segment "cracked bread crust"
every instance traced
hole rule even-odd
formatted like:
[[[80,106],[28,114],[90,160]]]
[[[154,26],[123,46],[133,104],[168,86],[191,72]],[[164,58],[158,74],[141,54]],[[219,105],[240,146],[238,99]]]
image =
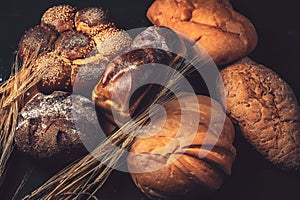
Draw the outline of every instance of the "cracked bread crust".
[[[238,125],[242,133],[257,150],[270,161],[274,164],[284,169],[300,169],[300,110],[295,96],[292,90],[287,83],[274,72],[262,65],[256,63],[247,57],[220,71],[224,84],[224,91],[219,90],[223,105],[226,101],[226,112]]]
[[[233,10],[229,1],[227,0],[156,0],[148,10],[147,15],[150,21],[157,25],[169,27],[170,28],[181,33],[199,44],[206,50],[216,63],[217,65],[226,64],[243,57],[249,54],[257,46],[257,34],[255,29],[251,22],[245,17],[239,13]]]

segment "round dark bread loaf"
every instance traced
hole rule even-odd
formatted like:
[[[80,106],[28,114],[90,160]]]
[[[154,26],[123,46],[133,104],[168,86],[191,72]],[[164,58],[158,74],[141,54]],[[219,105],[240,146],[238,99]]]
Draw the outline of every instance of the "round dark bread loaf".
[[[81,32],[78,32],[73,30],[71,31],[66,31],[60,34],[56,41],[54,45],[55,46],[54,51],[55,51],[60,55],[68,59],[73,60],[81,58],[84,58],[90,54],[92,50],[96,48],[94,41],[87,35]]]
[[[116,28],[114,21],[109,11],[103,8],[98,8],[92,7],[88,8],[85,8],[80,10],[76,13],[75,20],[76,31],[81,31],[90,35],[94,36],[106,29],[111,28]]]
[[[154,70],[157,64],[169,65],[174,58],[173,54],[163,50],[150,48],[145,48],[143,49],[136,49],[117,57],[108,64],[100,80],[93,90],[93,95],[92,97],[99,112],[103,112],[109,121],[117,127],[119,127],[129,120],[143,100],[148,103],[150,99],[145,98],[151,89],[152,85],[147,84],[140,88],[140,83],[142,83],[159,78],[158,72]],[[137,89],[141,88],[138,93],[134,93]]]
[[[32,71],[40,71],[44,69],[47,71],[42,73],[45,73],[37,85],[37,89],[41,92],[45,94],[50,94],[54,91],[58,90],[60,91],[71,92],[72,90],[71,79],[70,74],[71,76],[71,64],[62,57],[53,52],[45,52],[41,54],[40,54],[38,58],[34,61],[32,67]]]
[[[221,74],[224,84],[224,90],[219,89],[221,99],[226,109],[227,114],[236,122],[243,134],[252,145],[265,157],[274,164],[285,169],[300,169],[300,109],[295,96],[289,85],[278,75],[273,71],[262,65],[255,62],[249,58],[245,58],[222,70]]]

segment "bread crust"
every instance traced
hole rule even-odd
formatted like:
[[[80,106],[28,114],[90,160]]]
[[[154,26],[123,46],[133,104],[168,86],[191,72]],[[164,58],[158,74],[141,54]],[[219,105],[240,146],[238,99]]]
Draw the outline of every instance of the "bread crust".
[[[204,197],[221,186],[225,177],[231,173],[231,167],[235,157],[235,149],[232,145],[234,137],[234,128],[232,122],[226,117],[225,124],[221,123],[220,117],[225,115],[222,107],[215,101],[205,96],[197,96],[199,107],[193,104],[193,95],[186,93],[179,98],[183,105],[179,105],[178,101],[174,100],[165,104],[165,110],[167,115],[167,119],[160,118],[153,122],[153,125],[136,138],[127,159],[128,163],[128,168],[135,183],[144,193],[152,199],[181,199],[187,195],[200,192]],[[198,120],[194,118],[194,113],[199,111],[200,116]],[[192,132],[193,121],[197,127],[196,132]],[[208,128],[212,119],[215,129]],[[183,111],[187,114],[184,119],[181,119]],[[157,130],[160,125],[164,125],[161,129]],[[219,117],[211,119],[212,115]],[[205,155],[202,159],[199,155]],[[213,149],[206,149],[211,146]]]
[[[234,11],[229,1],[225,0],[167,0],[156,0],[147,11],[147,16],[152,23],[158,25],[168,27],[186,36],[204,48],[213,59],[217,65],[226,64],[243,57],[249,54],[257,46],[257,34],[255,28],[249,20],[238,12]]]
[[[92,102],[82,96],[76,95],[70,96],[68,93],[56,91],[50,95],[45,95],[38,93],[23,107],[19,114],[15,136],[15,143],[19,150],[34,157],[39,159],[62,158],[69,161],[87,152],[81,141],[82,138],[96,143],[92,145],[98,144],[97,140],[93,139],[99,133],[97,117],[92,108]]]
[[[106,29],[109,28],[116,28],[114,21],[109,11],[103,8],[89,7],[91,8],[85,8],[80,10],[76,13],[75,20],[75,26],[77,31],[81,31],[88,34],[92,36],[94,36]]]
[[[45,11],[41,19],[41,25],[44,26],[49,27],[56,31],[60,33],[69,30],[73,30],[74,28],[74,21],[76,12],[76,8],[73,7],[69,5],[57,5],[59,6],[54,6]]]
[[[300,110],[295,96],[291,88],[282,78],[269,68],[255,62],[249,58],[245,58],[222,70],[221,74],[224,84],[224,90],[219,89],[219,93],[227,113],[238,125],[242,133],[253,146],[265,157],[274,164],[285,169],[300,169]]]
[[[51,51],[53,42],[54,42],[56,38],[56,34],[50,29],[49,28],[38,25],[36,26],[31,28],[25,32],[25,33],[20,40],[18,46],[18,56],[22,62],[25,62],[29,60],[34,56],[44,51]]]

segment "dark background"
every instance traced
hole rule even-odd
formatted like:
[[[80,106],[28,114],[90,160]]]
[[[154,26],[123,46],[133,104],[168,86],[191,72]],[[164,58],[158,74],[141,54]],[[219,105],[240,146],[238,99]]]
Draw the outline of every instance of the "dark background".
[[[258,33],[259,40],[257,48],[248,56],[272,69],[288,82],[300,101],[300,86],[299,82],[300,72],[299,58],[300,54],[300,30],[299,21],[300,17],[297,10],[297,1],[292,2],[284,1],[244,0],[232,0],[234,8],[249,18],[255,26]],[[66,3],[75,6],[79,9],[90,6],[97,6],[104,7],[110,10],[120,28],[128,29],[147,26],[151,24],[144,15],[152,0],[134,0],[126,1],[104,0],[92,1],[88,0],[80,1],[57,1],[39,0],[35,1],[27,0],[8,0],[0,3],[0,78],[8,78],[10,67],[13,62],[18,42],[24,31],[39,23],[42,13],[50,7],[57,4]],[[281,171],[266,161],[237,133],[235,144],[237,151],[237,157],[232,169],[232,176],[228,178],[220,190],[212,196],[212,200],[262,200],[299,199],[300,181],[300,175]],[[53,166],[44,166],[29,159],[15,150],[8,165],[7,175],[0,189],[0,200],[11,199],[18,185],[26,172],[31,171],[31,174],[20,195],[25,195],[41,184],[54,174],[58,169]],[[146,199],[143,194],[136,189],[128,174],[115,171],[99,195],[100,199],[110,200],[125,199],[139,200]],[[201,199],[201,193],[198,198]]]

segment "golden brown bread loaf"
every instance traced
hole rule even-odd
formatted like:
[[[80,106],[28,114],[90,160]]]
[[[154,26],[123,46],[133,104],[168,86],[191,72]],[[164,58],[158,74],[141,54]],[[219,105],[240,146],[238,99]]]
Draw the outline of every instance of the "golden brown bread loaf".
[[[224,84],[225,89],[219,89],[220,96],[228,114],[238,125],[242,133],[257,150],[265,157],[274,164],[286,169],[300,169],[300,109],[294,94],[292,90],[286,82],[274,72],[262,65],[255,62],[249,58],[245,58],[222,70],[221,74]]]
[[[182,104],[180,106],[177,100],[173,100],[165,104],[166,118],[159,118],[153,122],[148,132],[143,130],[142,134],[135,140],[132,146],[131,151],[127,159],[128,163],[128,168],[135,183],[146,195],[152,199],[188,199],[187,195],[197,193],[203,197],[220,187],[225,177],[231,173],[231,167],[235,157],[235,149],[232,145],[234,137],[234,128],[232,123],[225,114],[222,107],[215,101],[205,96],[197,96],[198,105],[193,101],[194,95],[187,93],[183,93],[179,99]],[[194,118],[195,113],[199,113],[199,118]],[[160,130],[160,125],[163,125]]]
[[[257,34],[253,25],[247,18],[234,10],[228,0],[156,0],[147,11],[147,16],[151,22],[157,25],[165,26],[181,33],[201,45],[209,54],[213,59],[217,65],[228,63],[248,55],[256,47],[257,41]]]

